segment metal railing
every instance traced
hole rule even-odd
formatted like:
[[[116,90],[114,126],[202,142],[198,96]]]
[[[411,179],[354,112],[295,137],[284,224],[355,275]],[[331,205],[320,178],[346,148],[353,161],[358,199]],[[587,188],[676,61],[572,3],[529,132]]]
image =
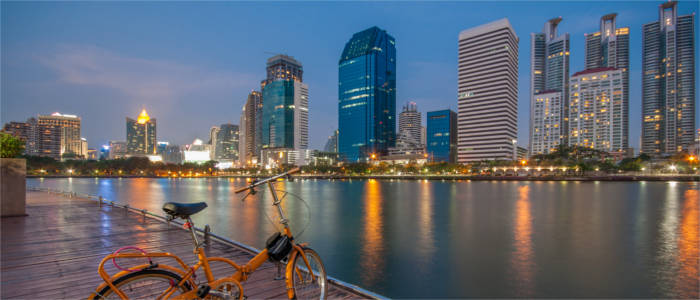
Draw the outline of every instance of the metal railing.
[[[50,194],[54,194],[70,198],[93,200],[98,202],[100,210],[104,206],[120,208],[124,209],[125,216],[130,212],[141,214],[144,218],[148,217],[168,224],[173,223],[177,224],[179,229],[186,230],[182,226],[184,222],[177,220],[170,220],[167,216],[154,213],[144,209],[140,209],[132,207],[127,204],[120,204],[109,200],[99,195],[71,192],[47,188],[28,186],[26,191],[45,192]],[[211,232],[211,228],[208,224],[203,228],[194,227],[195,231],[201,234],[205,245],[209,246],[212,239],[227,245],[239,248],[253,255],[257,255],[261,250],[256,248],[224,237]],[[370,298],[379,299],[389,299],[385,297],[357,286],[327,275],[328,281],[342,288]]]

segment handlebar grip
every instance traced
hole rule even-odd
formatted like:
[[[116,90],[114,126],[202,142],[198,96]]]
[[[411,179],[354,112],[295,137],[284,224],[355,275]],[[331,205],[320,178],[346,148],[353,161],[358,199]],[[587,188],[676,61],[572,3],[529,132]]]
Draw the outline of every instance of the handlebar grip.
[[[287,175],[289,175],[299,172],[301,169],[298,167],[296,167],[292,169],[287,172]]]

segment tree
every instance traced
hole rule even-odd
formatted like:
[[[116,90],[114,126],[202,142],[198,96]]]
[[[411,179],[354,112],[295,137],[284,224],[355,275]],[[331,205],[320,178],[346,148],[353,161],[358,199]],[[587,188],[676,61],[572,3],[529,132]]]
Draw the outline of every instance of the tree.
[[[22,152],[25,146],[24,141],[9,134],[5,133],[0,133],[0,157],[5,158],[14,158],[19,156]]]

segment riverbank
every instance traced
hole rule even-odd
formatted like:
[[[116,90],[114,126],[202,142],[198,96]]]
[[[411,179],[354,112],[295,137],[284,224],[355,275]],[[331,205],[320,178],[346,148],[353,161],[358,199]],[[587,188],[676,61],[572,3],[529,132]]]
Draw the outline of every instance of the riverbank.
[[[463,180],[486,181],[500,180],[513,181],[682,181],[687,182],[700,181],[700,175],[633,175],[625,174],[585,176],[563,176],[559,175],[549,176],[501,176],[479,175],[345,175],[323,174],[301,174],[293,176],[296,178],[335,180],[368,179],[389,180],[393,179],[400,180]],[[26,178],[258,178],[269,177],[269,175],[227,175],[184,177],[135,176],[82,176],[53,175],[47,176],[27,175]]]

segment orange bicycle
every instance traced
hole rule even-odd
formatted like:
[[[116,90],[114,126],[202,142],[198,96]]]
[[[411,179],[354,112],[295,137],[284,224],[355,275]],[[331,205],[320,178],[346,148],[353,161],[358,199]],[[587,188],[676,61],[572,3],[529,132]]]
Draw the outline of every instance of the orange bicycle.
[[[178,256],[168,253],[148,253],[134,247],[125,247],[105,257],[98,266],[98,273],[104,281],[88,299],[128,299],[132,298],[149,299],[243,299],[243,288],[240,283],[244,280],[267,260],[286,264],[285,273],[287,296],[291,299],[325,299],[327,295],[328,283],[325,269],[319,255],[304,244],[296,244],[280,204],[281,200],[278,196],[274,184],[277,179],[288,177],[300,169],[296,168],[287,172],[265,179],[256,181],[245,187],[235,190],[235,193],[250,191],[244,198],[254,193],[257,186],[267,184],[273,198],[273,204],[277,209],[283,229],[269,238],[264,249],[244,265],[240,266],[231,260],[221,257],[207,257],[199,242],[190,216],[201,211],[207,207],[205,202],[186,204],[168,202],[162,207],[170,219],[181,218],[185,220],[184,227],[190,230],[195,252],[199,261],[194,266],[187,266]],[[237,270],[233,275],[218,279],[214,278],[209,262],[224,262]],[[148,263],[126,269],[118,266],[114,260],[118,258],[148,258]],[[105,271],[104,266],[111,259],[121,271],[111,276]],[[197,285],[194,279],[195,272],[201,268],[206,276],[206,283]],[[161,263],[154,264],[151,258],[169,258],[177,262],[177,267]],[[123,249],[138,249],[142,253],[118,253]]]

